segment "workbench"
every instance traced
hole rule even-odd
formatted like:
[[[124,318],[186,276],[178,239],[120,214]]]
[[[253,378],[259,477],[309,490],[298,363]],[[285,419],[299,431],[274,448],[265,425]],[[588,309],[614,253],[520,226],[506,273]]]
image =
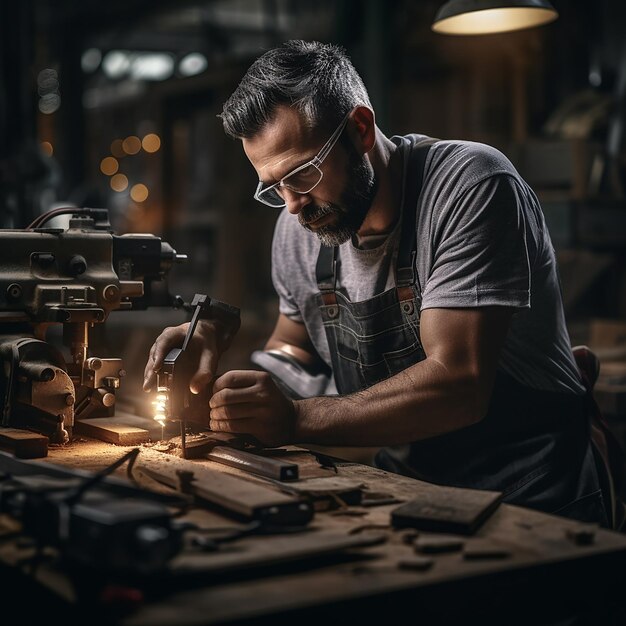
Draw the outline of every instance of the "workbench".
[[[396,500],[375,506],[343,505],[316,512],[307,533],[245,537],[216,553],[180,553],[170,565],[187,572],[182,584],[157,586],[123,616],[103,618],[103,607],[94,607],[89,622],[119,623],[124,626],[172,626],[233,623],[276,624],[323,620],[327,623],[377,623],[470,624],[553,624],[574,616],[592,616],[590,623],[614,623],[625,616],[623,586],[626,579],[626,536],[594,527],[585,541],[573,541],[577,531],[591,528],[566,519],[502,503],[472,536],[460,538],[465,548],[419,558],[413,545],[417,537],[428,537],[435,534],[390,527],[390,511],[419,493],[435,493],[439,487],[382,471],[369,466],[336,460],[332,468],[325,467],[330,480],[343,479],[357,481],[382,502]],[[11,598],[23,617],[13,623],[41,623],[42,615],[62,619],[63,624],[85,622],[85,607],[77,613],[73,592],[62,571],[55,563],[41,564],[33,575],[18,564],[30,547],[0,537],[0,566],[5,598]],[[83,438],[67,447],[51,447],[46,462],[89,470],[102,469],[131,448]],[[138,456],[140,478],[142,460],[163,465],[182,462],[214,467],[229,474],[245,475],[239,470],[203,460],[182,461],[145,445]],[[206,525],[235,525],[239,523],[203,506],[194,506],[187,516]],[[303,449],[293,448],[288,451],[305,469],[319,467],[316,457]],[[468,549],[482,544],[498,548],[492,557],[467,558]],[[332,541],[338,537],[363,543],[361,547],[332,550]],[[143,476],[141,480],[150,489],[167,490]],[[421,560],[433,560],[429,567],[420,567]],[[319,553],[310,547],[320,541]]]

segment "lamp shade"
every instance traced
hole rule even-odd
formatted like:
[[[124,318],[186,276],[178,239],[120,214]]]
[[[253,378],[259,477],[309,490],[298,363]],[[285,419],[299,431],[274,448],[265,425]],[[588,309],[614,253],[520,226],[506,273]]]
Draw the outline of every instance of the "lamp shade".
[[[550,3],[546,0],[449,0],[438,11],[431,29],[437,33],[457,35],[471,35],[488,34],[525,29],[551,22],[558,17],[558,13]]]

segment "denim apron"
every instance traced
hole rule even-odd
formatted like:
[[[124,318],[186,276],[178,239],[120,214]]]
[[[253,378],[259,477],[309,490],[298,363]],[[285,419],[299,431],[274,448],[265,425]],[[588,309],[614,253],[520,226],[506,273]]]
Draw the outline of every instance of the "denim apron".
[[[589,422],[583,396],[537,390],[524,386],[499,368],[486,416],[478,423],[456,431],[404,445],[382,448],[374,461],[380,468],[434,483],[453,486],[504,491],[504,500],[582,520],[607,523],[592,451],[589,445]],[[396,286],[364,301],[352,302],[337,289],[337,248],[321,246],[316,265],[316,278],[319,290],[317,298],[331,354],[333,373],[339,394],[349,394],[369,387],[426,358],[420,339],[421,286],[416,270],[416,211],[427,153],[434,140],[425,140],[412,146],[406,170],[408,183],[402,208],[400,240],[395,271]]]

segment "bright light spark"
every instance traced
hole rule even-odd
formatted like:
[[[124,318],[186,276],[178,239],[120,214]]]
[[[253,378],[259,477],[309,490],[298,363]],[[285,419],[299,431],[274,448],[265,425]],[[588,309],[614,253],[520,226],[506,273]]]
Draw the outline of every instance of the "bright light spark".
[[[162,428],[167,418],[167,410],[168,398],[167,394],[163,392],[165,390],[159,389],[156,396],[156,400],[151,403],[154,407],[154,419],[161,424]]]

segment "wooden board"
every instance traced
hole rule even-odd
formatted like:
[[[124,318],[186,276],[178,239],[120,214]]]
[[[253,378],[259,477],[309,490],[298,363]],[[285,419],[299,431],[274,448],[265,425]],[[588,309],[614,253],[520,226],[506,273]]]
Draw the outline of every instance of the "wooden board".
[[[465,534],[472,534],[495,509],[500,503],[502,496],[501,492],[440,487],[437,491],[423,494],[398,507],[391,512],[392,525],[397,528],[403,528],[407,527],[436,532],[447,532]]]
[[[11,428],[0,428],[0,447],[11,452],[18,458],[29,459],[46,457],[48,453],[48,446],[49,440],[46,436],[26,430]]]
[[[241,540],[234,547],[224,546],[220,552],[210,554],[194,553],[183,554],[173,562],[172,566],[174,575],[195,572],[224,575],[237,571],[245,571],[270,568],[283,563],[307,560],[312,558],[318,559],[324,556],[354,548],[376,545],[386,542],[387,536],[382,533],[364,533],[357,535],[349,535],[344,533],[323,531],[313,531],[290,535],[264,536],[260,542],[257,538]]]
[[[84,435],[118,445],[136,445],[161,438],[161,426],[153,419],[128,416],[115,416],[113,417],[89,418],[76,421],[74,428],[75,433]]]
[[[284,491],[308,497],[317,503],[325,503],[337,505],[343,503],[347,505],[356,505],[361,504],[363,484],[348,478],[333,475],[325,477],[305,479],[279,487]],[[323,510],[328,507],[320,507],[316,506],[316,510]]]
[[[189,484],[188,492],[224,510],[249,519],[266,519],[269,514],[275,521],[290,519],[292,524],[305,523],[311,519],[313,513],[311,505],[294,496],[283,493],[270,487],[213,469],[196,462],[169,456],[164,463],[155,464],[143,459],[137,465],[138,469],[152,478],[175,488],[180,484],[179,471],[193,472],[193,479]]]

